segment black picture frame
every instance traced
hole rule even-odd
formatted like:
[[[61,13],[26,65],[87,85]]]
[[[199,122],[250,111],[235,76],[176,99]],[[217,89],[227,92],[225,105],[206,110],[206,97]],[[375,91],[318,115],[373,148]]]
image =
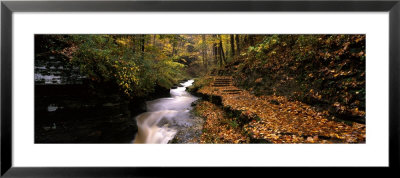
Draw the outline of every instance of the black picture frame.
[[[208,171],[215,171],[215,168],[181,168],[151,167],[153,168],[110,167],[60,168],[24,168],[12,166],[12,69],[12,22],[13,12],[116,12],[139,11],[159,12],[178,11],[184,12],[195,11],[209,12],[212,11],[239,11],[254,12],[254,11],[295,12],[389,12],[389,115],[389,170],[395,170],[399,168],[399,140],[400,130],[399,128],[400,108],[399,104],[400,98],[399,78],[400,74],[400,34],[400,0],[388,1],[280,1],[189,1],[182,1],[1,1],[1,102],[1,175],[8,177],[109,177],[154,176],[177,175],[183,171],[198,175],[207,174]],[[265,172],[263,168],[250,168],[249,172],[256,173]],[[232,168],[218,168],[219,172],[232,172]],[[367,168],[362,170],[368,172],[376,169]],[[241,168],[234,168],[235,172],[241,172]],[[335,173],[335,171],[327,170],[331,173]],[[379,168],[387,171],[388,168]]]

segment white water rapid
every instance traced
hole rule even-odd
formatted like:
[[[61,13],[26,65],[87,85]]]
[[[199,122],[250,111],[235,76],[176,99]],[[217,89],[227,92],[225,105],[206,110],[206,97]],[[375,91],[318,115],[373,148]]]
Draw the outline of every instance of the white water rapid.
[[[193,84],[194,80],[189,80],[180,84],[184,87],[179,87],[170,90],[171,97],[167,98],[162,98],[146,102],[147,112],[141,114],[136,117],[138,127],[138,131],[135,138],[134,143],[155,143],[166,144],[169,140],[173,139],[178,130],[176,130],[180,127],[184,127],[192,123],[188,121],[191,119],[189,111],[190,111],[192,102],[198,99],[186,91],[186,88]]]

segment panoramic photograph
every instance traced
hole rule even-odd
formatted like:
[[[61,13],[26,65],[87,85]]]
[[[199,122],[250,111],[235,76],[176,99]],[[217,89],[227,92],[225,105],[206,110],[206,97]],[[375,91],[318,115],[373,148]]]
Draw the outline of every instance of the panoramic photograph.
[[[34,136],[36,144],[80,143],[145,144],[366,144],[366,34],[360,34],[50,34],[35,34],[34,39],[35,46],[34,63],[34,112]]]

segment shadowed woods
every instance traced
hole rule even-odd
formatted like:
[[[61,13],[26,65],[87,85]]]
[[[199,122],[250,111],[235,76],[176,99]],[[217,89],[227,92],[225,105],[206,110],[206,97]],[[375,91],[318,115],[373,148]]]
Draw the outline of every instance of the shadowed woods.
[[[365,111],[365,35],[278,35],[214,34],[192,35],[136,34],[138,35],[35,35],[35,143],[42,143],[365,143],[366,138]]]

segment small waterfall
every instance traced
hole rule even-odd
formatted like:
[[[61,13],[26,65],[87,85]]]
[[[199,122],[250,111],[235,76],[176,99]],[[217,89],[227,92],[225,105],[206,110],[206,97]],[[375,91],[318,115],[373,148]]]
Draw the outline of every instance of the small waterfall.
[[[162,98],[146,102],[147,112],[141,114],[136,117],[138,127],[138,131],[135,138],[134,143],[155,143],[166,144],[169,140],[173,139],[178,130],[177,129],[181,126],[186,126],[191,122],[187,122],[190,118],[189,112],[191,108],[191,103],[198,99],[186,91],[186,87],[193,85],[194,80],[189,80],[186,82],[180,84],[184,87],[179,87],[170,90],[171,97],[167,98]]]
[[[135,139],[134,143],[160,143],[165,144],[174,137],[177,131],[168,127],[168,124],[162,125],[161,127],[159,126],[160,120],[165,118],[169,120],[175,116],[176,116],[177,112],[178,111],[170,110],[162,110],[164,111],[148,112],[144,113],[136,117],[137,122],[138,126],[138,132]]]

